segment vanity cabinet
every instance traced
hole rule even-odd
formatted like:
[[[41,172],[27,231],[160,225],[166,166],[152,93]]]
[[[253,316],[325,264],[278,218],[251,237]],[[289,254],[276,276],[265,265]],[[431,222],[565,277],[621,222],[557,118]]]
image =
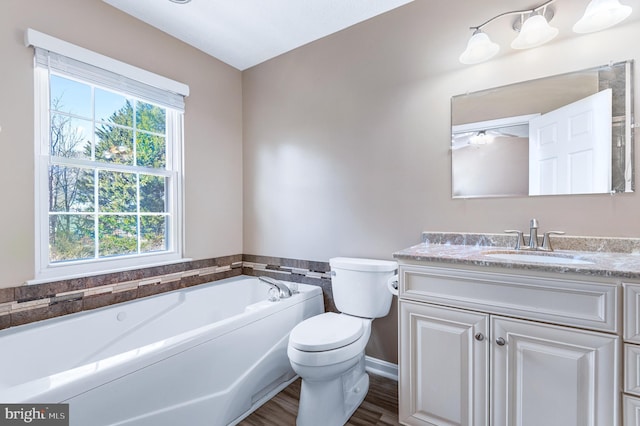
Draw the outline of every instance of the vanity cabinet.
[[[485,272],[487,268],[456,268],[400,263],[399,321],[400,325],[399,378],[400,422],[407,425],[558,426],[577,425],[611,426],[619,424],[619,328],[617,310],[620,288],[615,282],[517,273]]]

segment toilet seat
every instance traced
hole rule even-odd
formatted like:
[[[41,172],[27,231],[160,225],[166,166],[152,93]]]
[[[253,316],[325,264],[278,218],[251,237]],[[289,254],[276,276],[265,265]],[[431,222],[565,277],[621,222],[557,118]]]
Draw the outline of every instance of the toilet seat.
[[[371,330],[371,319],[355,317],[344,314],[326,313],[308,319],[297,325],[290,334],[289,339],[287,353],[291,363],[303,366],[316,367],[327,366],[358,359],[356,358],[362,354],[369,339]],[[330,335],[330,329],[336,333],[335,339],[328,337],[321,343],[316,342],[317,336],[314,336],[304,323],[315,318],[310,327],[317,326],[324,334]],[[317,348],[341,345],[332,349],[321,350]],[[311,350],[299,349],[296,345],[304,347]],[[339,328],[343,325],[348,325],[343,329]],[[323,330],[324,323],[328,328]],[[327,325],[331,323],[334,327]],[[359,322],[360,327],[356,326]]]
[[[364,332],[363,319],[346,315],[329,312],[309,318],[294,327],[290,334],[289,342],[290,346],[302,351],[309,352],[321,352],[328,351],[346,346],[351,344],[360,338]]]

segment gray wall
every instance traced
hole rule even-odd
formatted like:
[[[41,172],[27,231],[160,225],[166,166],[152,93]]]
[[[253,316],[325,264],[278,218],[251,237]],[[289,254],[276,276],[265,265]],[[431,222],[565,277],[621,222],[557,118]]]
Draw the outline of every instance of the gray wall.
[[[501,232],[505,229],[525,229],[533,216],[538,218],[543,230],[563,230],[572,235],[640,237],[640,194],[493,199],[451,199],[450,100],[454,95],[639,57],[640,45],[630,40],[637,40],[640,28],[637,20],[603,32],[577,37],[570,35],[539,48],[506,55],[478,66],[462,66],[457,59],[471,34],[466,28],[507,9],[503,2],[492,0],[475,7],[464,1],[417,1],[257,66],[243,73],[244,253],[327,261],[331,256],[359,256],[389,259],[394,251],[419,243],[421,231]],[[374,321],[374,331],[368,350],[369,355],[396,362],[396,312],[388,317]],[[561,13],[564,2],[558,2],[557,20],[568,19]],[[509,20],[493,27],[509,27]]]

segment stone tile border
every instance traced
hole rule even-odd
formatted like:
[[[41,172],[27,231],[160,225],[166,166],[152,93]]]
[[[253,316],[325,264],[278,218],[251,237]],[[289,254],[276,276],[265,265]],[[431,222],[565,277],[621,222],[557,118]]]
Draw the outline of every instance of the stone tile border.
[[[234,255],[141,269],[34,285],[26,285],[0,289],[0,330],[33,322],[120,303],[169,291],[185,288],[239,275],[259,276],[264,275],[288,281],[317,285],[323,288],[326,310],[336,310],[332,299],[329,263],[282,258],[239,254]]]
[[[325,311],[332,312],[338,312],[333,301],[331,283],[330,266],[328,262],[310,261],[293,259],[243,254],[243,275],[256,276],[268,276],[281,280],[313,285],[320,286],[323,291]]]

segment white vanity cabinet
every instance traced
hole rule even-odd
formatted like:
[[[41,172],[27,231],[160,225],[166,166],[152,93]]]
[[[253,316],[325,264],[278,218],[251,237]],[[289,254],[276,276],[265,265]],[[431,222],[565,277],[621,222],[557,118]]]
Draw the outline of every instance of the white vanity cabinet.
[[[618,310],[620,285],[613,281],[550,274],[508,273],[489,268],[434,266],[427,264],[401,262],[400,266],[399,309],[400,334],[399,369],[400,423],[408,425],[543,426],[619,426],[620,388],[620,349]]]

